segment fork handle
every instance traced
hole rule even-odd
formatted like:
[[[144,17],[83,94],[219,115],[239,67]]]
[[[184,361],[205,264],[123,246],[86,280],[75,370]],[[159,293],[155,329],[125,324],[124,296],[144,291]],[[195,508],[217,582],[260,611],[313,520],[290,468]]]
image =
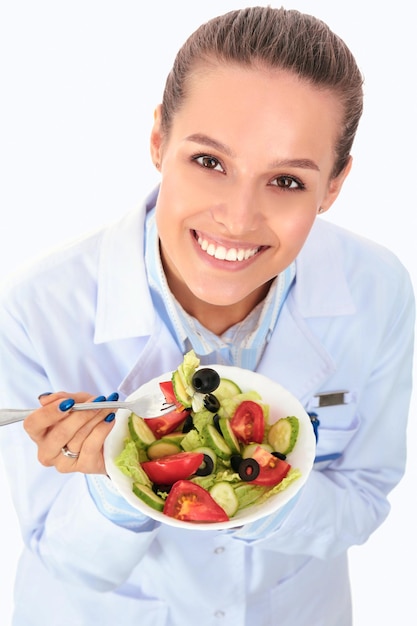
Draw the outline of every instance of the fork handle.
[[[29,409],[0,409],[0,426],[11,424],[17,422],[22,421],[34,411],[41,407]],[[103,401],[105,402],[75,403],[71,409],[72,411],[93,409],[95,410],[103,408],[110,409],[115,409],[120,408],[123,403],[116,401]]]
[[[23,421],[29,414],[36,409],[0,409],[0,426],[11,424],[16,422]]]

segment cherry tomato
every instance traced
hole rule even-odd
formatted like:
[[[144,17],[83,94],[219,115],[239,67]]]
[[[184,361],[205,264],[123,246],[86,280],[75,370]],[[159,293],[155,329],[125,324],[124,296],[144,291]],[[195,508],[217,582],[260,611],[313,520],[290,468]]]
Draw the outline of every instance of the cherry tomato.
[[[141,465],[151,481],[158,484],[172,484],[179,480],[187,478],[194,474],[203,462],[204,454],[196,452],[181,452],[173,455],[169,455],[150,461],[144,461]]]
[[[250,483],[259,485],[272,486],[278,484],[287,474],[291,467],[291,465],[286,461],[278,458],[260,446],[257,446],[252,455],[252,458],[258,462],[259,466],[259,475]]]
[[[159,417],[153,418],[144,418],[144,421],[151,430],[157,439],[178,429],[181,424],[185,421],[189,414],[189,410],[186,409],[182,410],[175,409],[163,414]]]
[[[245,400],[239,404],[230,422],[232,429],[238,439],[245,444],[254,443],[252,442],[261,443],[264,436],[265,424],[263,410],[259,404],[250,400]]]
[[[165,502],[163,512],[167,515],[182,521],[201,522],[222,522],[230,520],[223,508],[219,506],[207,491],[198,485],[186,480],[179,480],[173,486]]]

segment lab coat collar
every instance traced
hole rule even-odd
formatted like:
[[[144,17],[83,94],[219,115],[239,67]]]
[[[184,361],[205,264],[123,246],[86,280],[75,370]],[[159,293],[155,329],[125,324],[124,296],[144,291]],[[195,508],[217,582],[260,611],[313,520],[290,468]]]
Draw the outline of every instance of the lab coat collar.
[[[140,208],[129,213],[121,220],[105,230],[102,238],[99,265],[95,341],[97,343],[126,338],[150,336],[155,330],[156,317],[148,285],[144,256],[144,222],[146,212],[156,205],[158,189],[154,189]],[[296,280],[292,293],[294,304],[302,317],[309,317],[347,315],[354,313],[355,309],[343,270],[343,266],[340,248],[337,244],[337,236],[332,225],[321,219],[317,219],[297,260]]]
[[[147,280],[147,276],[144,258],[144,224],[146,212],[155,206],[158,190],[155,188],[140,207],[130,212],[121,220],[106,229],[102,238],[99,263],[96,320],[95,343],[128,338],[152,335],[155,323],[155,314]]]

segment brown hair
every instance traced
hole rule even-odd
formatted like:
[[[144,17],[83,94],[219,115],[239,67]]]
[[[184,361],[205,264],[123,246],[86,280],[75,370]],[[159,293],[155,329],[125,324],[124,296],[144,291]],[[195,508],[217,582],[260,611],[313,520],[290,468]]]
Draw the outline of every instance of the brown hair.
[[[347,163],[363,108],[363,78],[353,55],[344,42],[321,20],[298,11],[266,7],[251,7],[226,13],[203,24],[188,38],[179,51],[165,85],[162,104],[162,127],[165,134],[169,133],[173,117],[185,99],[187,81],[196,66],[215,61],[250,66],[260,62],[268,67],[290,71],[317,87],[328,89],[338,96],[343,107],[344,114],[341,133],[337,143],[333,177],[341,172]]]

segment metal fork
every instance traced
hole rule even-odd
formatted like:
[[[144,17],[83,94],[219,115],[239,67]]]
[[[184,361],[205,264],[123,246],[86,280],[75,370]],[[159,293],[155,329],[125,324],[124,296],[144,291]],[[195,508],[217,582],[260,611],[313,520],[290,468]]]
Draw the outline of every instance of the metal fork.
[[[154,393],[150,393],[134,399],[126,401],[111,401],[76,403],[69,410],[74,411],[106,409],[127,409],[142,417],[149,418],[153,418],[160,417],[163,412],[174,409],[175,405],[166,403],[164,398]],[[24,420],[28,415],[41,407],[37,407],[37,409],[0,409],[0,426],[6,425]]]

